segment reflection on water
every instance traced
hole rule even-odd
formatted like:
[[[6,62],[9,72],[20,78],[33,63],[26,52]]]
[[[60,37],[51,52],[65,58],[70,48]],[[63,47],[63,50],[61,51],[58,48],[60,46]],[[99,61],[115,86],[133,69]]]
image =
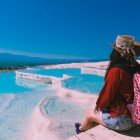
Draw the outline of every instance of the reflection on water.
[[[98,94],[100,91],[103,85],[104,81],[103,77],[95,75],[85,74],[80,74],[82,75],[78,75],[74,77],[67,79],[63,81],[63,86],[67,88],[76,90],[87,93],[94,94]]]
[[[36,82],[24,79],[20,78],[16,78],[15,81],[15,83],[19,86],[30,89],[30,90],[34,90],[38,91],[42,90],[40,91],[44,90],[46,90],[44,89],[48,87],[48,85],[47,84]]]

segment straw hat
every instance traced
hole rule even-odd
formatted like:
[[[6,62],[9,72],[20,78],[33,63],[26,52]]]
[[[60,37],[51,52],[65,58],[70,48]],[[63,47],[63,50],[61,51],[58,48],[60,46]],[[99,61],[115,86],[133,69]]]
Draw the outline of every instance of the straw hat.
[[[131,46],[135,47],[133,48],[136,54],[136,56],[139,56],[140,54],[140,43],[135,41],[135,38],[133,36],[127,35],[118,35],[116,39],[115,47],[118,49],[122,49],[126,47],[129,48],[133,47]]]

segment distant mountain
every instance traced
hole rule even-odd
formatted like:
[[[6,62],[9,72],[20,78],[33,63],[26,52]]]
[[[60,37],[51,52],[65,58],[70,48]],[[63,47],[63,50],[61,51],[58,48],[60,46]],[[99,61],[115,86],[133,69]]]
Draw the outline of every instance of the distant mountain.
[[[46,60],[41,58],[31,57],[26,56],[22,55],[17,55],[6,53],[0,53],[0,66],[21,66],[28,65],[41,64],[45,62]]]
[[[58,59],[47,59],[36,57],[31,57],[23,55],[17,55],[6,53],[0,53],[0,67],[11,66],[21,66],[19,67],[26,66],[38,65],[47,64],[56,64],[63,63],[78,62],[83,62],[80,60],[74,60]]]

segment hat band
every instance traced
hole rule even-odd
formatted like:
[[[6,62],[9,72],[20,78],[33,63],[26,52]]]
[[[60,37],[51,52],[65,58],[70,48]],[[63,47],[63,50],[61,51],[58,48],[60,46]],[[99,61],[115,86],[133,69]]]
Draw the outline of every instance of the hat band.
[[[121,50],[128,49],[133,49],[135,47],[133,46],[129,46],[117,45],[118,44],[114,45],[119,49],[123,49]]]

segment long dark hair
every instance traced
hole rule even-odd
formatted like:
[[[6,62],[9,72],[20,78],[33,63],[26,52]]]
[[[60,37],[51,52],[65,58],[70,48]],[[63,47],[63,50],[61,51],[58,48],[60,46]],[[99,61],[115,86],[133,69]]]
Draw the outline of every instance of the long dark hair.
[[[134,56],[131,52],[127,55],[123,57],[122,58],[121,54],[114,49],[113,50],[110,55],[110,60],[109,65],[107,69],[105,77],[106,77],[109,71],[112,67],[118,67],[123,69],[128,72],[128,73],[133,74],[137,72],[139,72],[140,74],[140,64],[136,61]]]

